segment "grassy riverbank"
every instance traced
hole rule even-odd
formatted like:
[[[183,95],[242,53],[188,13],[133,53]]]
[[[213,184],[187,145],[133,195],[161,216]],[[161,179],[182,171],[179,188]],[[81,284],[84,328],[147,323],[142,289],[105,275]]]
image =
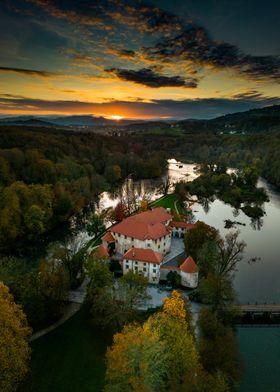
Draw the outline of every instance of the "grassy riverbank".
[[[170,208],[172,212],[175,212],[181,214],[185,211],[180,203],[179,196],[174,193],[161,197],[150,204],[151,207],[159,207]]]

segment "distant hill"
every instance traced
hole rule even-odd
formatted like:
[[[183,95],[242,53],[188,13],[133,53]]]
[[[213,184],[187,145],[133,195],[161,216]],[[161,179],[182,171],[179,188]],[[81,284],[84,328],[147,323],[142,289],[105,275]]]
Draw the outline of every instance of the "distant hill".
[[[31,125],[36,123],[37,121],[36,125],[40,125],[40,121],[42,126],[46,123],[56,125],[70,127],[74,126],[83,127],[109,126],[124,126],[129,124],[140,123],[146,122],[139,120],[113,120],[107,119],[103,117],[97,117],[90,115],[73,115],[71,116],[63,116],[59,117],[51,116],[37,116],[20,116],[12,117],[0,118],[0,123],[11,124]]]
[[[75,115],[71,116],[66,116],[49,119],[48,121],[52,123],[57,125],[76,126],[96,126],[109,125],[116,124],[116,121],[110,120],[108,120],[103,117],[96,117],[89,115]]]
[[[248,111],[229,114],[209,120],[202,120],[188,119],[177,122],[174,126],[183,128],[186,133],[199,132],[213,132],[228,133],[232,134],[237,133],[243,133],[247,134],[269,131],[280,131],[280,104],[259,109],[253,109]]]
[[[10,119],[0,119],[0,125],[12,125],[31,126],[46,127],[50,128],[51,127],[55,127],[55,125],[49,122],[41,120],[35,118],[25,119],[21,119],[20,116],[17,120],[17,118]]]

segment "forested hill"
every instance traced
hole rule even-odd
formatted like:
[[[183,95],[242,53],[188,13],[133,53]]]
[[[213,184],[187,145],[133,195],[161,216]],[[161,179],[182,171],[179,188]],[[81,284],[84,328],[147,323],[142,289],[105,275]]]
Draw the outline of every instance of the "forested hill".
[[[166,155],[160,151],[152,151],[150,146],[142,142],[136,143],[126,138],[116,138],[96,135],[91,133],[85,134],[68,131],[31,127],[2,126],[0,130],[0,250],[14,249],[20,241],[36,241],[40,236],[82,209],[102,191],[110,189],[129,174],[133,173],[134,178],[147,178],[161,176],[166,170]]]
[[[280,132],[280,104],[268,107],[230,114],[209,120],[194,120],[194,119],[179,121],[176,125],[182,128],[187,132],[192,132],[203,131],[207,132],[240,133],[252,134],[267,131]]]

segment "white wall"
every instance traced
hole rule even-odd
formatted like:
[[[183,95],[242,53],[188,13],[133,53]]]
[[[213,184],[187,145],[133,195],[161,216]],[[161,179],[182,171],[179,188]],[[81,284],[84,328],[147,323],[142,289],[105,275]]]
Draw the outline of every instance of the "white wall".
[[[196,288],[198,284],[198,272],[194,273],[186,273],[182,271],[181,272],[181,282],[182,286],[192,288]]]
[[[124,259],[123,262],[123,274],[125,274],[130,270],[131,270],[140,274],[148,278],[149,283],[153,283],[157,284],[159,282],[160,274],[160,265],[158,264],[151,263],[132,260]]]
[[[116,244],[115,248],[117,252],[123,254],[132,247],[136,248],[147,249],[151,249],[163,255],[170,252],[171,242],[171,233],[157,240],[147,240],[141,241],[141,240],[126,236],[117,233],[113,233],[116,241],[115,244]]]

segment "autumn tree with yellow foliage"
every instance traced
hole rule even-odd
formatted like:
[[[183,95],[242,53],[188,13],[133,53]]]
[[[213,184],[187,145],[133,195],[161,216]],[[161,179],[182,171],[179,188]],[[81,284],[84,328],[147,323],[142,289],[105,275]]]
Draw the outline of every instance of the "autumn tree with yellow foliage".
[[[228,388],[222,376],[214,374],[210,375],[203,370],[195,344],[195,340],[190,327],[190,313],[182,296],[175,289],[169,298],[165,299],[162,311],[153,315],[142,325],[131,324],[124,327],[123,332],[115,334],[112,347],[107,352],[106,392],[165,392],[169,391],[214,392],[227,392]],[[205,380],[210,389],[205,389],[205,383],[200,381]]]
[[[28,327],[26,317],[19,305],[15,304],[13,297],[10,293],[8,287],[1,283],[0,284],[0,392],[6,392],[15,391],[18,385],[27,372],[28,368],[27,366],[30,354],[30,349],[28,343],[28,338],[31,333],[31,329]]]

